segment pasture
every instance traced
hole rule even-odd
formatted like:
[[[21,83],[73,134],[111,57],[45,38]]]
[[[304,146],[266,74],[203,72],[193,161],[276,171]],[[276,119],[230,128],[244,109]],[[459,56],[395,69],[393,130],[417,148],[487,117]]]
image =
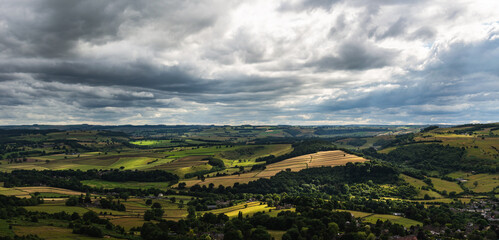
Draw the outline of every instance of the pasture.
[[[459,172],[454,172],[447,175],[448,177],[455,178],[459,178],[464,179],[463,185],[470,190],[474,192],[480,193],[491,192],[499,187],[499,174],[484,174],[486,173],[478,174],[474,174],[467,172],[457,171]]]
[[[88,186],[107,189],[118,188],[142,189],[155,188],[165,190],[169,188],[169,186],[167,182],[135,182],[131,181],[127,182],[113,182],[102,180],[82,180],[81,183]]]
[[[31,198],[31,196],[29,193],[19,190],[15,188],[8,188],[0,187],[0,195],[11,196],[15,196],[21,198]]]
[[[471,191],[479,193],[491,192],[495,189],[499,187],[499,174],[477,174],[475,175],[471,175],[466,178],[468,181],[464,183],[464,186],[471,190]],[[476,186],[475,184],[476,181]]]
[[[10,228],[9,230],[9,222],[6,221],[8,220],[0,219],[0,237],[14,237],[14,234]]]
[[[286,231],[272,230],[268,230],[269,233],[273,239],[277,240],[281,240],[283,235],[287,232]]]
[[[39,186],[35,186],[37,187],[19,187],[15,188],[15,189],[32,194],[37,193],[35,192],[42,193],[50,193],[66,195],[79,195],[84,193],[76,191],[61,188],[51,187]]]
[[[287,168],[291,171],[299,171],[307,168],[329,166],[337,166],[344,165],[349,162],[364,162],[368,160],[339,150],[333,151],[324,151],[295,157],[271,164],[267,165],[265,170],[258,172],[250,172],[242,174],[207,178],[203,181],[195,179],[185,181],[188,187],[198,184],[201,185],[208,185],[212,183],[216,186],[222,185],[227,186],[231,186],[235,183],[245,183],[262,178],[269,178],[281,171],[286,171]]]
[[[384,221],[388,220],[393,223],[396,223],[402,225],[407,228],[418,225],[423,226],[421,222],[406,218],[401,216],[397,216],[388,214],[377,214],[365,212],[356,211],[348,210],[334,210],[337,211],[349,212],[356,218],[360,218],[362,221],[375,224],[378,220]]]
[[[338,209],[334,211],[344,212],[348,212],[352,214],[355,218],[363,218],[374,214],[372,213],[363,212],[359,211],[347,210]]]
[[[375,224],[378,220],[384,221],[389,220],[390,222],[399,224],[407,228],[411,228],[409,227],[414,226],[420,225],[418,226],[423,226],[423,223],[418,221],[406,218],[400,216],[396,216],[387,214],[373,214],[362,218],[363,221]]]
[[[400,174],[400,177],[405,181],[416,188],[417,189],[421,189],[421,187],[426,186],[428,185],[422,181],[422,180],[414,178],[404,174]]]
[[[441,191],[447,191],[447,193],[453,192],[460,193],[464,191],[459,185],[458,183],[444,180],[437,178],[430,177],[431,180],[436,190]]]
[[[89,211],[89,210],[83,207],[75,206],[66,206],[64,201],[55,201],[53,202],[51,201],[46,203],[35,206],[28,206],[24,207],[25,209],[29,211],[33,211],[51,213],[57,213],[63,211],[67,213],[71,214],[74,212],[76,212],[81,215]]]
[[[60,188],[50,187],[40,187],[36,186],[38,187],[22,187],[8,188],[0,187],[0,195],[13,196],[15,196],[21,198],[30,198],[32,194],[39,193],[42,197],[47,198],[59,197],[63,196],[74,195],[79,195],[83,193],[75,191]]]
[[[418,192],[416,198],[421,199],[425,197],[425,195],[427,195],[432,198],[443,198],[443,196],[436,192],[432,190],[422,190],[422,187],[428,186],[426,183],[419,179],[414,178],[406,175],[404,174],[400,174],[400,177],[405,181],[416,188]]]
[[[72,229],[68,228],[51,226],[13,226],[13,232],[20,236],[32,234],[37,235],[44,239],[50,239],[59,240],[68,239],[85,240],[102,239],[98,238],[90,237],[78,234],[73,234]],[[117,239],[110,237],[106,237],[106,239]]]

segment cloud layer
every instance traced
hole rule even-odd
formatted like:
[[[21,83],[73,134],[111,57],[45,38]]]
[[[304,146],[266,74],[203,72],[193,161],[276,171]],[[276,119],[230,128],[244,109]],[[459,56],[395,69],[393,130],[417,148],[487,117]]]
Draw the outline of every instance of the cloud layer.
[[[395,1],[388,0],[264,1],[148,1],[52,0],[29,2],[11,0],[0,2],[0,125],[44,123],[157,124],[382,124],[499,122],[499,2],[493,0],[463,1]]]

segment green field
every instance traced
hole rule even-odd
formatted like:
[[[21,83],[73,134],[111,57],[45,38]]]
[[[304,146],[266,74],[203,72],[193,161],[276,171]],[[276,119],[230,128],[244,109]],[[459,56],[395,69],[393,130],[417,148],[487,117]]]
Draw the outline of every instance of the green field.
[[[270,230],[268,230],[269,234],[276,240],[281,240],[283,235],[287,232],[286,231]]]
[[[363,221],[371,223],[375,223],[379,220],[384,221],[388,220],[393,223],[396,223],[402,225],[407,228],[412,227],[410,226],[415,226],[419,225],[420,226],[424,226],[421,222],[406,218],[399,216],[390,215],[386,214],[374,214],[369,216],[362,218]]]
[[[347,210],[338,209],[334,211],[344,212],[348,212],[352,214],[355,218],[363,218],[374,214],[372,213],[363,212],[359,211]]]
[[[425,186],[429,186],[421,180],[408,176],[404,174],[400,174],[400,176],[403,180],[407,182],[411,185],[417,188],[417,189],[421,189],[421,187]]]
[[[463,190],[456,182],[452,182],[436,178],[430,178],[436,190],[441,191],[447,191],[447,193],[453,192],[459,193],[463,192]]]
[[[490,192],[499,187],[499,174],[478,174],[474,175],[471,175],[465,179],[469,180],[463,184],[472,191],[475,192],[482,193],[486,192]],[[475,183],[476,181],[477,185],[475,187]]]
[[[0,219],[0,236],[9,237],[13,237],[14,235],[14,234],[10,228],[9,230],[9,223],[6,221],[8,220]]]
[[[85,180],[80,182],[82,183],[82,184],[94,187],[101,188],[101,187],[106,189],[119,188],[142,189],[155,188],[165,190],[169,188],[169,184],[166,182],[113,182],[101,180]]]
[[[424,225],[420,222],[410,219],[399,216],[392,215],[386,214],[377,214],[365,212],[349,210],[344,210],[339,209],[334,211],[339,211],[348,212],[352,214],[355,218],[359,218],[366,222],[372,223],[376,223],[379,220],[383,221],[390,220],[390,222],[400,224],[408,228],[411,226],[415,226],[418,225],[422,226]]]
[[[458,171],[459,172],[454,172],[447,175],[449,177],[457,179],[458,178],[464,179],[465,181],[463,184],[465,187],[474,192],[480,193],[491,192],[499,187],[499,174],[474,174],[466,172]],[[475,181],[477,185],[475,187]]]
[[[49,204],[44,204],[36,206],[28,206],[24,208],[29,211],[34,211],[50,213],[57,213],[63,211],[70,213],[76,212],[81,215],[89,211],[88,209],[82,207],[74,206],[65,206],[63,201],[62,203],[56,205],[51,203]]]
[[[14,226],[13,231],[18,235],[23,236],[21,235],[35,234],[42,238],[47,239],[61,240],[66,239],[87,240],[102,239],[98,238],[90,237],[78,234],[73,234],[72,229],[60,227],[48,226]],[[107,237],[106,239],[117,239],[115,238]]]
[[[416,198],[421,199],[425,197],[425,195],[427,195],[432,198],[443,198],[443,196],[436,192],[431,190],[425,190],[421,189],[422,187],[427,186],[428,186],[426,183],[421,180],[408,176],[404,174],[400,174],[401,178],[408,183],[413,186],[418,190],[418,194],[417,194]]]

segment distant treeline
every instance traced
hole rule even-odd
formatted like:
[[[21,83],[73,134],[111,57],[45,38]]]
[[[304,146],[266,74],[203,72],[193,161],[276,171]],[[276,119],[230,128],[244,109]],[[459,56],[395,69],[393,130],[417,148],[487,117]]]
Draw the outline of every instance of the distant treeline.
[[[74,170],[45,170],[41,171],[33,170],[15,170],[10,173],[0,173],[0,181],[4,181],[4,186],[8,187],[15,186],[32,186],[43,185],[66,188],[77,190],[82,189],[80,181],[85,180],[91,180],[95,179],[118,182],[132,181],[145,182],[168,182],[172,184],[177,183],[179,179],[177,175],[162,170],[144,171],[134,171],[128,170],[124,171],[114,170],[90,170],[86,171]]]
[[[456,171],[464,171],[497,172],[497,162],[493,160],[465,160],[466,149],[462,148],[439,144],[432,144],[414,143],[408,145],[400,146],[386,154],[381,154],[372,148],[361,151],[363,154],[390,162],[398,165],[396,166],[413,168],[424,172],[437,171],[442,174],[445,174]]]
[[[357,127],[355,128],[332,128],[334,129],[328,128],[320,128],[316,130],[315,129],[315,134],[320,135],[330,135],[345,134],[363,132],[383,132],[390,131],[390,129],[388,128],[365,128]]]

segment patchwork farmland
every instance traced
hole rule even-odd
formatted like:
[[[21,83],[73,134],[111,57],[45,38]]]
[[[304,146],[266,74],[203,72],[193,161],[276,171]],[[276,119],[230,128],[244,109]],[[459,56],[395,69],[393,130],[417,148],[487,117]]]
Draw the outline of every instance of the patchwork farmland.
[[[332,151],[324,151],[295,157],[271,164],[267,165],[263,171],[245,173],[238,175],[234,175],[217,177],[207,178],[203,181],[199,180],[185,180],[186,186],[192,186],[197,184],[202,185],[208,185],[212,183],[216,186],[220,185],[231,186],[235,183],[245,183],[262,178],[270,178],[279,172],[288,170],[293,171],[299,171],[307,168],[318,167],[328,167],[344,165],[347,163],[363,162],[368,161],[367,159],[346,153],[340,150],[336,150]]]

